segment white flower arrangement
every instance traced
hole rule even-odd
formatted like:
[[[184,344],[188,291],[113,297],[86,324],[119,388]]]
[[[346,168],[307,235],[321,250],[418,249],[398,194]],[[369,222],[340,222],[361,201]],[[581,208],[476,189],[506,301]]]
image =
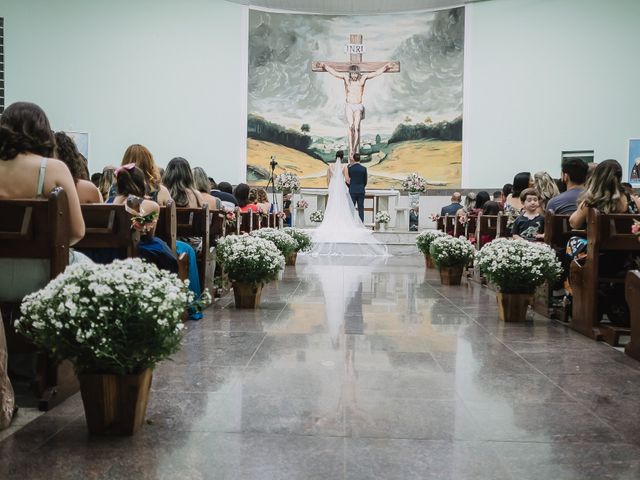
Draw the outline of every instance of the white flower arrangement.
[[[311,248],[312,242],[311,236],[302,230],[296,228],[290,227],[286,227],[282,230],[289,235],[297,242],[296,252],[302,252],[307,251]]]
[[[88,263],[73,264],[42,289],[25,297],[21,307],[22,317],[15,322],[16,329],[28,337],[56,360],[70,359],[78,373],[136,374],[168,357],[179,349],[182,337],[182,315],[193,297],[186,284],[176,276],[140,259],[117,260],[107,265]]]
[[[416,236],[416,244],[419,250],[425,255],[430,255],[430,248],[431,244],[435,239],[447,235],[443,232],[438,230],[424,230]]]
[[[375,216],[375,222],[378,223],[385,224],[390,222],[390,216],[388,212],[386,211],[378,211]]]
[[[300,188],[300,183],[299,178],[295,173],[285,172],[275,177],[275,184],[276,190],[280,191],[284,191],[297,192]]]
[[[402,182],[402,188],[409,192],[424,192],[427,187],[427,183],[425,178],[421,176],[416,172],[413,172],[406,177]]]
[[[323,221],[324,217],[324,213],[322,210],[318,210],[313,212],[310,214],[310,219],[311,221],[316,223],[320,223]]]
[[[484,246],[477,255],[475,264],[486,277],[504,293],[532,293],[537,286],[541,285],[546,281],[556,281],[562,273],[562,268],[553,249],[544,243],[535,243],[520,239],[516,240],[501,238],[492,241]]]
[[[297,241],[292,236],[281,230],[272,228],[262,228],[251,232],[251,236],[262,238],[272,242],[278,249],[285,258],[290,254],[296,251],[297,247]]]
[[[435,262],[439,267],[464,266],[470,263],[473,259],[475,255],[475,250],[473,245],[464,237],[456,238],[452,236],[445,235],[439,236],[432,241],[430,247],[430,254]]]
[[[225,237],[218,242],[216,250],[217,258],[232,281],[237,281],[250,283],[263,284],[276,279],[278,274],[284,267],[284,258],[274,243],[268,240],[254,236],[244,235],[233,235]]]

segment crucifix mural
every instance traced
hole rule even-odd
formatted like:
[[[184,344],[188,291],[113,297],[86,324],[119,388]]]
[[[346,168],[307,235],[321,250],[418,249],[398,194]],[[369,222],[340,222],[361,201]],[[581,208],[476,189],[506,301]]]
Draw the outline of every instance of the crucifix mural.
[[[348,125],[349,158],[353,159],[353,154],[360,152],[360,123],[365,117],[365,109],[363,103],[364,86],[367,80],[374,78],[384,73],[400,73],[400,62],[395,61],[385,62],[363,62],[364,45],[362,41],[363,37],[359,34],[351,34],[347,49],[350,56],[350,62],[312,61],[312,72],[327,72],[335,77],[344,80],[346,98],[345,113]]]

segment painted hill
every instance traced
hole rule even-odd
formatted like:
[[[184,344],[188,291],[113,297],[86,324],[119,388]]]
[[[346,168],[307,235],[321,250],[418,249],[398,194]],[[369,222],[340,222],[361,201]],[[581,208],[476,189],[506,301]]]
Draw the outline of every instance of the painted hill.
[[[276,175],[288,171],[296,174],[301,178],[301,182],[304,187],[326,187],[325,173],[327,168],[325,163],[298,150],[265,141],[248,138],[247,143],[247,181],[253,185],[266,185],[270,172],[270,157],[275,154],[278,165],[275,170]]]

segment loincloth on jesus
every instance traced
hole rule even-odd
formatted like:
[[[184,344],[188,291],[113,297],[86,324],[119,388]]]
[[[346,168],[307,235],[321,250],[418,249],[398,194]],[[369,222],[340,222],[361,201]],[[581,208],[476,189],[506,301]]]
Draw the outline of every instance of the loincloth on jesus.
[[[346,102],[345,107],[345,114],[348,118],[349,111],[351,113],[360,112],[361,114],[360,118],[363,120],[365,119],[365,108],[363,104],[361,103],[356,104],[352,103]]]

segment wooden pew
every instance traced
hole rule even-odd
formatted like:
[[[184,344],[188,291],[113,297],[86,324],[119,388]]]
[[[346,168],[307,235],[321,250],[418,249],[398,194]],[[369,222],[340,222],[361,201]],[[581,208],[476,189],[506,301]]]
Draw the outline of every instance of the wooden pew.
[[[177,228],[176,206],[174,200],[169,200],[166,204],[166,206],[161,207],[156,228],[155,235],[165,241],[173,252],[176,252]]]
[[[575,261],[571,263],[570,272],[570,282],[573,292],[572,318],[569,327],[587,336],[598,340],[602,339],[608,343],[614,345],[618,343],[618,337],[629,333],[629,329],[606,325],[600,323],[598,299],[598,290],[599,282],[605,282],[613,284],[620,284],[624,282],[624,277],[604,277],[601,273],[600,254],[617,252],[626,253],[640,253],[640,244],[636,236],[631,233],[631,226],[634,219],[640,219],[639,215],[619,214],[602,214],[595,209],[589,209],[587,216],[587,238],[588,242],[587,257],[583,267]]]
[[[226,213],[222,210],[213,210],[209,212],[209,240],[210,246],[215,246],[218,240],[225,235],[226,229]]]
[[[212,263],[213,257],[210,252],[210,234],[209,229],[210,221],[208,204],[204,204],[201,208],[176,208],[177,222],[176,230],[179,238],[197,237],[202,239],[202,244],[201,251],[197,253],[198,270],[201,287],[203,291],[206,286],[207,269],[213,269],[214,265]]]
[[[0,200],[0,258],[33,259],[48,259],[50,267],[50,279],[54,278],[67,267],[69,259],[69,242],[70,220],[67,197],[62,188],[56,188],[48,195],[48,199],[18,200]],[[40,409],[45,411],[79,390],[79,385],[70,362],[66,361],[58,365],[54,364],[45,352],[39,352],[37,360],[36,377],[32,385]],[[9,355],[16,353],[36,353],[37,349],[28,339],[15,331],[13,324],[19,315],[20,301],[0,303],[0,309],[7,339],[7,346]]]
[[[445,224],[445,217],[441,216],[439,216],[436,221],[436,228],[437,230],[442,231],[446,233]]]
[[[478,221],[478,216],[474,215],[469,215],[465,224],[464,225],[464,237],[473,242],[473,240],[476,236],[476,228]]]
[[[80,206],[85,224],[85,237],[75,245],[75,248],[84,250],[105,249],[117,249],[122,251],[121,258],[130,258],[138,256],[138,245],[140,241],[140,232],[131,228],[131,215],[125,209],[124,205],[102,204],[84,204]]]
[[[476,247],[479,251],[482,247],[482,246],[497,237],[498,223],[499,216],[489,215],[479,215],[476,224]]]
[[[511,229],[507,227],[509,216],[503,213],[504,212],[499,212],[498,216],[496,238],[508,238],[512,237]]]
[[[246,212],[237,212],[236,215],[238,219],[238,234],[245,233],[251,233],[254,228],[254,217],[253,212],[250,210]]]
[[[631,338],[625,347],[625,353],[640,362],[640,271],[636,270],[628,271],[625,282],[625,296],[630,312],[630,322]]]
[[[456,216],[452,215],[446,214],[444,218],[444,231],[449,235],[453,235],[454,233],[454,229],[456,220]]]

